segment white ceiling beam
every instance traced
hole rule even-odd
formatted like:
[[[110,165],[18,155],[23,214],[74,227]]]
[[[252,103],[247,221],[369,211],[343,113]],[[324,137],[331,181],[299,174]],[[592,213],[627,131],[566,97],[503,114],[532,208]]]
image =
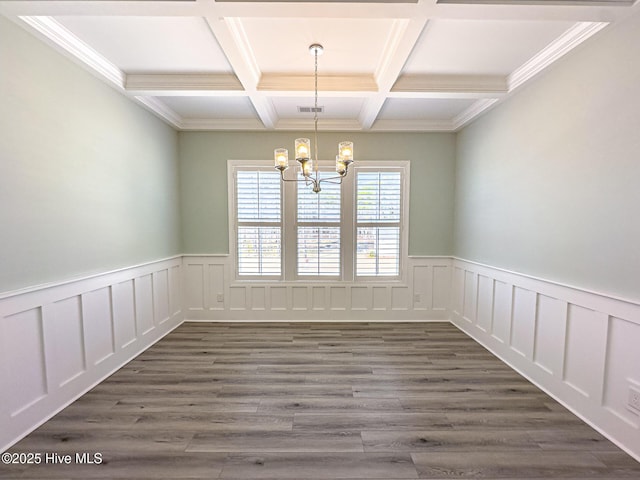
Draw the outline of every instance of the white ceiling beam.
[[[258,92],[258,84],[262,75],[241,22],[239,18],[219,18],[205,17],[212,32],[226,56],[233,70],[248,96],[265,128],[270,129],[274,128],[277,118],[277,114],[270,100]]]
[[[426,23],[426,20],[406,20],[396,19],[386,43],[375,73],[375,79],[379,89],[377,95],[368,99],[359,115],[359,120],[364,130],[370,129],[377,117],[387,97],[404,66]]]
[[[173,74],[126,74],[125,88],[128,92],[138,95],[169,96],[232,96],[245,95],[244,89],[235,74],[201,74],[187,73]]]
[[[0,11],[8,16],[31,16],[35,15],[54,16],[64,15],[85,16],[191,16],[216,18],[233,17],[256,18],[305,18],[311,16],[327,18],[395,18],[425,20],[430,18],[445,19],[555,21],[578,21],[611,22],[627,15],[630,8],[638,8],[638,2],[634,5],[626,3],[609,5],[596,2],[592,5],[524,4],[445,4],[430,0],[421,0],[417,3],[313,2],[217,2],[209,0],[183,1],[158,0],[122,1],[69,0],[65,1],[41,0],[0,0]]]
[[[360,124],[357,120],[349,119],[322,119],[322,121],[318,123],[318,131],[358,131],[362,129]],[[279,120],[274,129],[280,130],[313,131],[313,121],[306,119],[287,119],[285,120]]]
[[[329,92],[374,92],[378,91],[378,86],[373,75],[324,75],[318,74],[318,91]],[[299,92],[314,93],[314,75],[281,74],[266,73],[262,75],[257,87],[261,91],[272,91]]]
[[[507,77],[500,75],[445,75],[433,74],[415,75],[401,75],[395,83],[391,90],[391,95],[405,93],[412,97],[415,94],[446,93],[444,94],[468,94],[472,95],[485,94],[506,94],[508,91],[508,86]]]

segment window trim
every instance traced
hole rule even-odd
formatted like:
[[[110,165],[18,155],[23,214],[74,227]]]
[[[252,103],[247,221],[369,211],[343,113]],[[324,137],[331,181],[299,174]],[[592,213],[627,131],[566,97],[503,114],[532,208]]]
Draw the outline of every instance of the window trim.
[[[273,167],[273,160],[227,160],[229,254],[232,260],[230,276],[235,282],[280,283],[344,283],[375,282],[398,283],[406,282],[409,238],[410,160],[392,160],[358,161],[350,167],[349,175],[343,180],[341,199],[341,234],[345,244],[352,247],[347,249],[341,247],[341,277],[327,276],[298,276],[296,270],[297,248],[286,249],[286,245],[296,244],[297,240],[295,202],[287,199],[292,198],[297,199],[297,183],[283,183],[281,191],[282,226],[281,276],[250,276],[238,274],[237,243],[236,192],[235,171],[240,170],[252,170],[256,169],[270,171]],[[400,225],[399,270],[398,276],[356,276],[356,243],[357,235],[356,208],[356,174],[359,169],[378,171],[384,170],[401,171],[401,214]],[[328,168],[333,166],[334,162],[322,161],[319,166]]]

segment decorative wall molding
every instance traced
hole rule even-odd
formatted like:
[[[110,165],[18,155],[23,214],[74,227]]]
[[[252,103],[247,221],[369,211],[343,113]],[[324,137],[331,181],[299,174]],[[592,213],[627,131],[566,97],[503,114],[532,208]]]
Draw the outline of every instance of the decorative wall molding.
[[[640,461],[640,413],[627,406],[630,387],[640,387],[640,304],[633,302],[455,258],[452,267],[452,291],[451,318],[453,323],[504,361],[551,395],[634,457]]]
[[[448,320],[450,273],[451,258],[447,257],[410,257],[407,263],[406,281],[330,282],[244,282],[235,280],[230,256],[194,256],[188,255],[183,258],[185,314],[185,319],[205,321],[218,320],[285,321],[371,321]]]
[[[524,64],[510,74],[507,80],[508,86],[510,92],[514,90],[542,71],[554,62],[602,29],[609,24],[606,22],[578,22],[570,29]]]
[[[53,18],[46,16],[21,16],[20,19],[42,35],[56,46],[60,48],[73,58],[78,60],[102,77],[107,80],[121,90],[124,86],[125,75],[120,69],[86,44]]]
[[[500,100],[496,98],[488,98],[486,99],[480,99],[475,102],[468,108],[455,117],[452,122],[453,130],[457,131],[473,120],[483,112],[491,107]]]
[[[181,256],[52,285],[47,285],[4,294],[0,298],[0,451],[4,450],[54,415],[179,325],[183,320]]]
[[[456,258],[446,257],[408,257],[404,281],[354,282],[242,282],[234,280],[230,255],[184,255],[97,275],[0,294],[0,451],[6,449],[186,320],[199,321],[442,321],[449,320],[640,461],[640,413],[627,406],[629,387],[640,388],[640,303],[613,297]]]

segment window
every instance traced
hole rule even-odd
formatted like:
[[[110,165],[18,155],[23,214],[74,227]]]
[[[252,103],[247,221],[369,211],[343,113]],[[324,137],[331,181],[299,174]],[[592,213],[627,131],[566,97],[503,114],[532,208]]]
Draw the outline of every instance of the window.
[[[359,278],[374,279],[378,278],[399,279],[402,273],[403,255],[406,256],[407,238],[403,228],[407,218],[408,162],[359,162],[353,166],[341,185],[327,182],[321,184],[322,190],[318,195],[303,183],[281,183],[279,172],[274,170],[271,162],[251,162],[229,161],[231,238],[231,243],[236,259],[236,275],[238,279],[307,280],[353,281]],[[329,166],[325,172],[321,167],[320,176],[326,178],[336,176]],[[288,178],[292,178],[294,172],[288,171]]]
[[[356,181],[356,227],[357,231],[356,240],[356,276],[399,276],[400,256],[401,184],[401,173],[397,171],[358,171]]]
[[[281,206],[281,189],[279,173],[275,171],[271,172],[262,170],[239,170],[236,175],[236,186],[237,250],[238,276],[281,276],[282,217]]]
[[[297,186],[297,276],[326,276],[339,277],[341,272],[341,185],[323,182],[322,191],[317,194],[303,184]],[[320,178],[327,178],[335,175],[329,172],[320,172]]]

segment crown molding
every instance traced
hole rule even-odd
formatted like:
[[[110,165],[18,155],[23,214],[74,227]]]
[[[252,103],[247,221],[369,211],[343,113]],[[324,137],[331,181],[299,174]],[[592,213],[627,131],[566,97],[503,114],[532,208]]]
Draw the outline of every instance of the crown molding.
[[[453,127],[452,130],[457,131],[466,125],[495,104],[500,99],[496,98],[486,98],[484,99],[479,99],[466,109],[455,117],[453,118],[452,123]]]
[[[454,132],[454,124],[450,121],[415,120],[377,120],[370,129],[371,131],[386,132],[394,132],[398,131],[405,132]]]
[[[63,51],[120,89],[124,89],[125,75],[121,70],[90,47],[54,19],[47,16],[20,16],[20,20],[38,32]]]
[[[129,92],[135,93],[168,92],[172,95],[176,95],[177,91],[186,91],[189,95],[198,94],[209,94],[209,92],[244,92],[244,88],[238,79],[234,74],[200,74],[196,73],[180,74],[164,73],[166,74],[127,74],[125,80],[125,89]]]
[[[182,120],[179,129],[183,131],[220,131],[243,130],[248,131],[265,130],[264,124],[257,119],[191,119],[187,118]]]
[[[512,91],[526,82],[557,60],[608,25],[608,22],[578,22],[553,42],[508,76],[507,81],[509,91]]]
[[[162,102],[153,97],[139,96],[134,96],[133,98],[153,113],[176,128],[180,129],[182,126],[183,120],[181,116],[167,106]]]
[[[358,121],[351,119],[324,119],[318,123],[318,130],[321,131],[345,130],[352,131],[362,131],[362,126]],[[280,120],[276,123],[275,128],[277,130],[296,130],[298,131],[313,130],[313,123],[308,119],[294,119],[290,120]]]

